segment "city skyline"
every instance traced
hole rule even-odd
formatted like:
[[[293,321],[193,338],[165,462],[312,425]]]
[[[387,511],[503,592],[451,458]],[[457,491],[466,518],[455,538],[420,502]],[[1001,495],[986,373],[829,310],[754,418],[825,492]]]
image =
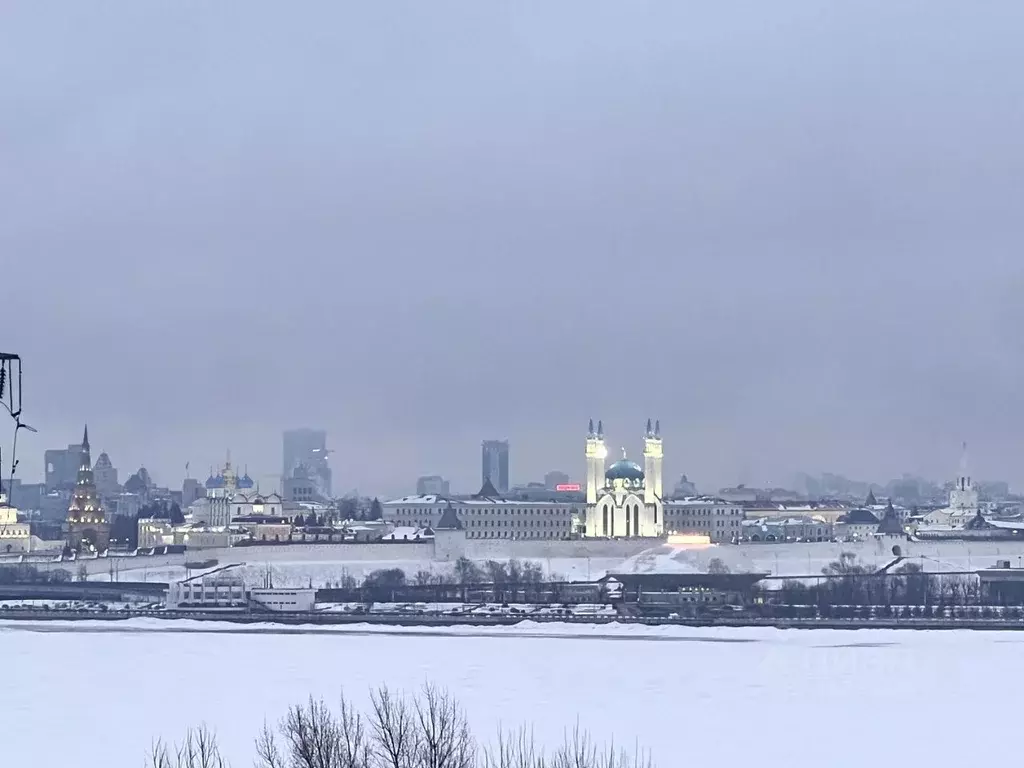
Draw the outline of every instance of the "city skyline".
[[[280,472],[280,433],[295,424],[317,424],[331,435],[335,493],[356,485],[386,493],[436,471],[465,488],[477,479],[480,440],[499,434],[515,446],[514,478],[540,478],[551,467],[579,475],[580,424],[599,414],[613,430],[609,440],[637,451],[636,425],[658,413],[670,448],[666,478],[685,473],[703,485],[784,482],[792,471],[840,469],[851,476],[880,478],[903,470],[938,479],[953,474],[960,442],[970,441],[979,472],[1022,485],[1024,359],[1021,165],[1020,3],[995,2],[971,9],[942,0],[922,8],[867,0],[826,10],[804,5],[596,7],[593,3],[469,13],[449,6],[320,4],[296,14],[255,2],[242,16],[220,6],[167,4],[106,13],[28,3],[9,8],[0,32],[0,63],[7,75],[0,147],[0,248],[5,255],[4,348],[25,358],[25,420],[41,431],[19,439],[20,478],[39,478],[43,449],[72,444],[85,420],[116,464],[144,464],[162,479],[203,472],[229,449],[256,476]]]
[[[933,475],[895,467],[876,476],[860,476],[841,467],[812,471],[797,467],[781,481],[744,477],[739,474],[721,479],[699,477],[684,468],[677,469],[676,445],[668,438],[671,448],[666,458],[665,484],[668,490],[685,474],[703,493],[714,493],[717,489],[742,485],[764,488],[792,488],[798,477],[805,472],[813,476],[829,473],[843,475],[852,481],[881,484],[898,479],[905,474],[917,476],[942,485],[954,477],[964,446],[957,446],[957,462]],[[395,474],[385,486],[371,486],[354,478],[343,478],[341,489],[336,489],[334,495],[341,496],[351,491],[389,497],[407,495],[417,484],[417,480],[436,475],[450,484],[452,493],[473,493],[480,487],[480,440],[467,450],[476,454],[461,466],[437,469],[408,476]],[[565,472],[572,483],[581,483],[585,478],[586,467],[582,446],[587,432],[582,429],[574,450],[551,465],[544,465],[542,460],[529,461],[531,452],[529,446],[517,452],[516,444],[509,440],[509,453],[516,452],[516,467],[523,463],[538,467],[537,471],[510,472],[509,487],[544,482],[547,475]],[[125,479],[143,465],[159,484],[178,489],[186,476],[203,483],[209,472],[215,474],[220,471],[230,450],[221,451],[219,458],[205,466],[190,461],[187,475],[184,466],[176,477],[172,471],[167,474],[152,466],[123,461],[115,451],[94,451],[94,456],[111,455],[115,470]],[[632,441],[620,439],[620,430],[612,429],[608,437],[609,463],[619,458],[622,449],[631,460],[642,459],[642,435]],[[280,490],[281,473],[263,472],[254,463],[241,458],[233,464],[266,490]],[[24,437],[18,450],[19,466],[15,479],[25,483],[44,482],[44,476],[26,476],[24,467],[31,466],[30,456],[25,456]],[[80,445],[72,443],[65,449],[46,449],[45,454],[68,452],[72,478],[77,473]],[[979,482],[997,481],[997,476],[981,471]],[[284,430],[277,433],[279,447],[282,434],[304,430]],[[972,448],[972,466],[979,466],[974,456],[978,453]],[[324,438],[333,446],[335,442],[327,433]],[[507,442],[485,439],[482,444]],[[1010,480],[1011,490],[1021,487]],[[337,453],[332,446],[328,453]],[[325,430],[305,430],[317,433]]]

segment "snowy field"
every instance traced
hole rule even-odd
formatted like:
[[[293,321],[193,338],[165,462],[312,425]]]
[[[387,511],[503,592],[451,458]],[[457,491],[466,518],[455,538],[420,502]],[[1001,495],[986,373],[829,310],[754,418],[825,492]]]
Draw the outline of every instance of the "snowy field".
[[[1013,755],[1007,739],[1019,725],[1011,687],[1024,650],[1024,634],[1008,632],[693,630],[675,628],[542,626],[525,624],[513,629],[420,630],[252,627],[139,619],[121,624],[0,623],[0,648],[7,659],[5,729],[11,735],[0,748],[3,765],[73,765],[83,768],[139,768],[153,737],[175,738],[188,726],[204,722],[214,726],[234,767],[251,765],[250,741],[265,719],[275,721],[289,705],[312,695],[334,700],[342,686],[350,697],[364,704],[370,687],[382,684],[411,690],[429,679],[456,692],[481,738],[502,726],[531,723],[538,740],[553,742],[577,720],[602,738],[649,745],[659,766],[862,767],[866,761],[898,765],[1000,765]],[[985,722],[983,732],[945,737],[927,724],[955,712],[959,723],[974,713]]]
[[[325,587],[343,583],[348,576],[360,583],[370,572],[381,569],[401,568],[411,581],[419,571],[428,571],[438,574],[447,574],[453,571],[452,564],[417,560],[312,562],[299,560],[292,562],[287,561],[261,562],[257,553],[241,551],[233,562],[246,563],[239,571],[249,586],[263,586],[268,574],[276,587]],[[602,577],[609,570],[623,562],[622,558],[563,558],[539,559],[529,560],[538,564],[550,578],[569,581],[588,581]],[[165,566],[161,567],[123,570],[118,574],[119,579],[169,583],[195,575],[201,571],[188,571],[182,566]],[[110,581],[109,573],[98,573],[89,578],[94,581]]]
[[[892,541],[877,540],[853,543],[807,543],[716,545],[703,547],[655,546],[630,558],[598,557],[521,558],[538,564],[549,578],[572,581],[597,580],[609,572],[707,572],[711,560],[720,560],[734,572],[759,572],[780,575],[817,575],[843,552],[855,553],[858,563],[879,568],[893,559]],[[321,547],[303,551],[299,548],[268,553],[255,548],[242,548],[221,554],[218,564],[245,563],[242,574],[250,586],[262,586],[269,572],[275,587],[324,587],[343,583],[349,576],[359,582],[369,573],[377,569],[401,568],[411,581],[420,570],[450,574],[453,565],[426,559],[340,559],[356,551],[341,547],[333,549]],[[1024,566],[1024,542],[899,542],[906,559],[930,572],[967,571],[994,566],[999,560],[1009,560],[1014,567]],[[170,583],[192,575],[181,565],[147,565],[145,558],[126,558],[119,563],[118,579]],[[110,580],[110,574],[103,569],[89,577],[100,582]]]

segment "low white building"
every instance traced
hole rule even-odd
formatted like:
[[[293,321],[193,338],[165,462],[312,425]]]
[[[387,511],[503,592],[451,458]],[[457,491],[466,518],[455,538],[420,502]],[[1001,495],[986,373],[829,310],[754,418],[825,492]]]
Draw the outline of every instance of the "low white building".
[[[305,588],[252,588],[249,593],[250,602],[252,606],[275,612],[312,612],[315,607],[316,590]]]
[[[842,540],[852,541],[865,540],[872,537],[877,533],[880,521],[871,510],[864,508],[856,508],[851,510],[837,522],[834,529],[836,537]]]
[[[400,526],[395,528],[380,539],[385,542],[430,541],[433,539],[433,529],[429,527],[425,528],[421,528]]]
[[[170,585],[166,605],[169,610],[184,609],[244,609],[249,605],[246,586],[239,572],[234,570],[234,566],[226,566],[217,570],[198,575]]]
[[[191,549],[225,548],[233,545],[249,536],[247,532],[241,529],[224,526],[208,526],[201,523],[185,523],[174,527],[166,518],[140,518],[137,525],[138,537],[138,548],[145,549],[162,546],[183,545]]]
[[[29,550],[31,545],[31,532],[29,522],[18,522],[18,509],[8,504],[7,494],[0,493],[0,553],[24,552]]]
[[[709,540],[716,543],[738,541],[742,535],[742,525],[744,518],[744,510],[737,504],[728,502],[720,498],[707,496],[698,496],[681,499],[665,500],[664,505],[664,528],[666,533],[691,533],[707,535]]]
[[[767,517],[743,520],[741,527],[741,540],[747,542],[784,542],[795,541],[814,542],[831,541],[834,535],[834,524],[819,516],[794,516],[789,518]]]
[[[248,589],[236,563],[206,572],[170,585],[166,605],[169,610],[241,610],[252,609],[279,612],[309,612],[315,609],[316,590],[311,588],[282,588],[266,587]]]

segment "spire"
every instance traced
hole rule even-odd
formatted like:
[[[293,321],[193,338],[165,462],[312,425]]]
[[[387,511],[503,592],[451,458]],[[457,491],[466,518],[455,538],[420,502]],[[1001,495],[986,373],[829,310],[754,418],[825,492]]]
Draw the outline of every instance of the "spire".
[[[656,437],[660,437],[660,420],[656,420],[655,423],[655,435]]]
[[[622,459],[625,460],[627,459],[627,453],[625,447],[621,447],[622,455]]]
[[[592,417],[589,421],[588,430],[588,435],[592,437],[595,433],[594,428],[594,423]]]
[[[600,419],[598,422],[597,431],[597,436],[599,437],[603,437],[603,423]]]
[[[652,420],[648,417],[646,425],[646,436],[650,438],[653,434],[652,424]]]
[[[84,430],[83,439],[82,445],[84,450],[89,450],[88,428],[86,423]]]

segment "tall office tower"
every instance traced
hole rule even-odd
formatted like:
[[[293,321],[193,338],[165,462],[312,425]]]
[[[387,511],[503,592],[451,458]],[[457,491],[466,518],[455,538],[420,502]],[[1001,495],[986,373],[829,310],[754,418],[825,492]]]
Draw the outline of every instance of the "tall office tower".
[[[418,496],[433,495],[446,497],[450,495],[450,482],[438,474],[429,476],[422,476],[417,479],[416,492]]]
[[[482,483],[489,480],[496,490],[502,493],[507,493],[509,489],[509,442],[505,440],[485,440],[482,444]]]
[[[45,482],[47,491],[62,490],[71,490],[76,485],[80,463],[82,448],[81,444],[73,444],[64,449],[56,449],[46,450],[44,454]]]
[[[283,435],[283,455],[282,488],[289,478],[295,477],[297,469],[300,476],[314,481],[319,495],[326,499],[332,497],[332,474],[328,462],[329,451],[326,445],[327,432],[323,430],[302,428],[286,431]]]

